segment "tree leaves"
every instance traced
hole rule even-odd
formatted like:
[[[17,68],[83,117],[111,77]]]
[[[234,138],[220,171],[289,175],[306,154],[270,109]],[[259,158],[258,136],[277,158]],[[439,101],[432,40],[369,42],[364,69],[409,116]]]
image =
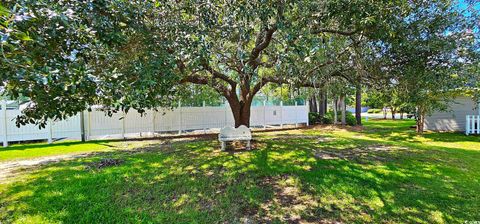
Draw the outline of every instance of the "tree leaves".
[[[308,85],[317,87],[335,82],[341,86],[356,79],[372,85],[383,85],[391,80],[407,85],[414,85],[417,78],[420,92],[435,85],[424,85],[432,74],[439,83],[448,81],[443,74],[448,67],[461,67],[453,58],[459,58],[460,47],[470,47],[465,44],[456,44],[455,39],[461,38],[459,32],[468,28],[459,15],[453,12],[448,0],[429,2],[356,0],[300,1],[287,0],[217,1],[107,1],[6,0],[0,5],[1,49],[2,86],[8,95],[14,97],[27,96],[33,103],[18,121],[44,123],[48,118],[61,119],[99,103],[108,115],[116,111],[134,109],[139,111],[160,106],[171,107],[180,98],[185,97],[183,84],[193,80],[241,103],[247,102],[268,82],[287,83],[295,86]],[[470,51],[460,58],[469,58]],[[445,36],[450,31],[454,36]]]

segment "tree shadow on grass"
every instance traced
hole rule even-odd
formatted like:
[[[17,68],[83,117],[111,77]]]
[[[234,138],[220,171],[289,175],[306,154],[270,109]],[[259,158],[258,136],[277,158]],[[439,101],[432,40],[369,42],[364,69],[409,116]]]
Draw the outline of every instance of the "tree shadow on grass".
[[[444,142],[476,142],[480,143],[480,138],[479,136],[471,135],[468,136],[463,133],[455,132],[440,133],[436,132],[430,132],[428,133],[424,133],[422,137],[435,141]]]
[[[399,141],[414,142],[419,143],[419,141],[415,140],[415,137],[420,136],[423,138],[433,141],[444,142],[480,142],[480,137],[476,136],[467,136],[463,133],[459,132],[446,132],[442,133],[438,132],[427,132],[419,136],[410,126],[415,124],[414,121],[408,120],[403,121],[401,120],[389,120],[387,121],[368,123],[366,124],[365,129],[362,133],[370,137],[377,138],[382,138],[387,139],[391,141]]]
[[[464,149],[460,154],[451,154],[449,150],[458,151],[458,149],[443,148],[442,151],[407,150],[380,152],[372,152],[382,157],[393,157],[388,160],[377,160],[378,156],[357,159],[313,160],[312,145],[303,139],[304,143],[294,142],[298,152],[287,160],[279,159],[274,156],[279,153],[283,155],[291,153],[291,148],[277,143],[271,143],[267,149],[261,152],[256,161],[257,165],[268,163],[271,175],[288,175],[297,180],[300,193],[297,197],[302,198],[307,198],[303,203],[307,205],[293,221],[327,222],[334,221],[357,222],[422,222],[426,223],[439,222],[461,222],[465,220],[477,220],[479,216],[476,211],[480,208],[480,198],[470,198],[480,191],[477,181],[471,181],[480,171],[479,166],[470,167],[458,163],[467,158],[476,158],[469,161],[476,165],[480,160],[480,153]],[[371,144],[378,143],[355,139],[349,139],[361,147]],[[283,204],[279,203],[276,207],[290,207],[289,203]],[[282,221],[288,222],[292,221],[285,217]],[[346,151],[341,146],[338,151]]]
[[[1,204],[0,219],[7,222],[21,220],[71,223],[80,221],[84,223],[163,222],[171,223],[178,222],[193,222],[210,223],[234,217],[239,217],[251,210],[266,193],[255,186],[252,178],[247,178],[242,168],[246,162],[241,154],[231,155],[215,149],[217,142],[198,142],[184,145],[180,144],[181,151],[151,151],[139,153],[108,153],[89,158],[50,165],[34,173],[22,182],[18,182],[4,189],[0,197]],[[98,160],[105,156],[111,156],[123,158],[125,162],[120,165],[98,170],[89,170],[84,167],[91,162]]]
[[[288,138],[262,141],[261,147],[255,150],[233,153],[219,151],[218,141],[203,141],[174,144],[170,147],[136,153],[123,152],[99,154],[94,157],[53,164],[34,172],[23,180],[0,189],[0,221],[71,222],[93,223],[156,222],[170,223],[187,222],[209,223],[268,222],[367,222],[461,222],[465,220],[478,220],[480,183],[475,179],[480,172],[479,166],[469,163],[480,161],[478,152],[465,150],[459,155],[456,150],[446,148],[440,151],[428,148],[400,151],[372,152],[391,160],[379,160],[375,157],[320,159],[315,156],[316,151],[327,148],[341,152],[357,147],[363,148],[379,142],[350,138],[339,138],[326,143],[319,143],[317,138]],[[125,162],[117,166],[91,170],[85,168],[89,163],[105,157],[121,158]],[[462,165],[457,163],[468,157],[470,162]]]

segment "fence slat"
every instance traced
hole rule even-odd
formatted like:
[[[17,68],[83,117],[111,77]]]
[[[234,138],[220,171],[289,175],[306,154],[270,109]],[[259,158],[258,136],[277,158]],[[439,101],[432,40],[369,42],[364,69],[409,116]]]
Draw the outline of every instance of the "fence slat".
[[[284,119],[283,116],[283,101],[281,101],[280,104],[280,121],[281,119],[280,123],[280,127],[283,128]]]
[[[178,132],[179,136],[182,132],[182,119],[183,121],[182,116],[183,116],[182,113],[182,108],[181,101],[179,101],[178,104],[179,120],[179,125]]]
[[[262,109],[263,113],[263,128],[265,129],[267,128],[266,119],[266,101],[263,101],[263,111]]]
[[[47,137],[48,144],[52,144],[53,142],[53,132],[52,121],[50,118],[48,121],[48,139]]]
[[[466,119],[465,130],[465,134],[467,135],[471,134],[469,132],[469,127],[470,119],[469,115],[466,115]]]

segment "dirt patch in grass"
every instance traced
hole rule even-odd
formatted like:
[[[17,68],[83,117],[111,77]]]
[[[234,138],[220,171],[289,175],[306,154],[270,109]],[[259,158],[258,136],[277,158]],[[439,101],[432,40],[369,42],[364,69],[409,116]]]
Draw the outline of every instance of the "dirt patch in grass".
[[[319,208],[319,200],[307,192],[303,191],[301,182],[296,175],[285,174],[284,175],[274,176],[268,176],[258,180],[257,185],[262,188],[271,190],[273,197],[262,203],[256,211],[249,210],[244,212],[244,216],[240,219],[242,223],[302,223],[306,224],[313,223],[341,223],[337,221],[328,219],[321,216],[310,214],[313,208]]]
[[[344,149],[330,148],[318,149],[315,153],[316,158],[325,160],[336,159],[350,160],[361,161],[365,160],[372,161],[390,161],[396,159],[396,152],[403,152],[409,150],[408,148],[395,146],[381,145],[371,145],[363,147],[357,147]]]
[[[121,159],[105,158],[99,161],[95,162],[90,162],[92,163],[87,164],[87,168],[91,170],[92,169],[102,169],[107,167],[118,166],[125,162]]]
[[[332,137],[322,136],[317,139],[317,144],[322,143],[326,143],[330,142],[335,141],[335,138]]]

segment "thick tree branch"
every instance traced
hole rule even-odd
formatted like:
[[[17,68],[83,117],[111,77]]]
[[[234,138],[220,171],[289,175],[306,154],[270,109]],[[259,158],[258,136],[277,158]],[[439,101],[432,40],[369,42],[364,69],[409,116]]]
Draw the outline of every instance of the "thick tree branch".
[[[212,68],[207,62],[203,62],[202,65],[206,71],[208,71],[211,75],[212,73],[213,78],[217,78],[222,80],[226,82],[230,85],[232,89],[235,89],[237,84],[235,81],[226,75]]]
[[[255,68],[259,65],[257,60],[260,55],[261,52],[268,47],[272,39],[274,32],[278,29],[275,27],[271,27],[273,28],[266,29],[263,34],[259,34],[257,38],[256,44],[254,48],[252,50],[247,64],[253,68]]]

